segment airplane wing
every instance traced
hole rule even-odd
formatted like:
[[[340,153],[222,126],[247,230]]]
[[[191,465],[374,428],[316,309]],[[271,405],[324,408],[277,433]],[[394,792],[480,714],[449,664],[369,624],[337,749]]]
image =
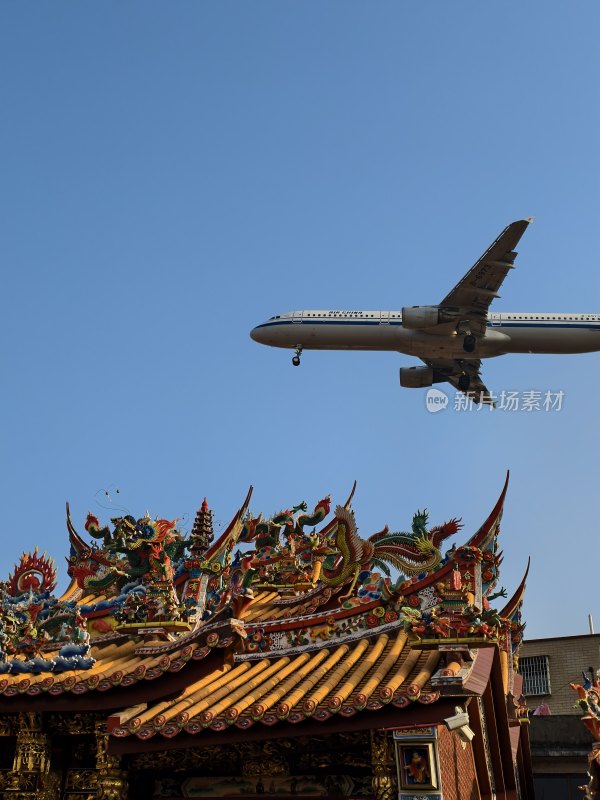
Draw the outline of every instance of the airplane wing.
[[[444,380],[450,383],[455,388],[469,396],[475,404],[483,404],[494,405],[494,398],[484,383],[481,377],[481,361],[477,359],[433,359],[424,361],[433,370],[437,380]],[[467,392],[459,386],[459,379],[466,375],[469,379],[469,387]]]
[[[485,322],[489,307],[493,299],[500,296],[497,293],[508,272],[513,266],[517,254],[514,249],[533,218],[528,218],[510,223],[488,249],[467,273],[442,301],[440,307],[450,307],[454,310],[458,309],[463,317],[469,320],[473,333],[481,336],[485,334]]]

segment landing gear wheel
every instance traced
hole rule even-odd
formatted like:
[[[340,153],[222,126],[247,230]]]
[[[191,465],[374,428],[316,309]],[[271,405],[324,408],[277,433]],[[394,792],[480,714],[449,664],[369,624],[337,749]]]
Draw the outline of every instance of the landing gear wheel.
[[[463,344],[463,348],[466,352],[470,353],[474,352],[476,347],[477,341],[476,337],[471,334],[469,334],[464,337]]]
[[[298,345],[295,350],[295,354],[293,358],[292,359],[292,364],[297,367],[301,364],[300,358],[302,353],[302,349],[303,349],[301,345]]]
[[[464,392],[468,392],[470,386],[471,378],[467,375],[461,375],[458,380],[458,388]]]

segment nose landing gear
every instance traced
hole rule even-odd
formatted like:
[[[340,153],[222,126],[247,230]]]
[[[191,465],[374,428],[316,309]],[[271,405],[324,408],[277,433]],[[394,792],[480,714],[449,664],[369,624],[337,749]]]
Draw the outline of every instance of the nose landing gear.
[[[293,358],[292,359],[292,364],[295,366],[299,366],[301,362],[301,357],[302,351],[303,349],[301,345],[298,345],[295,350],[295,354]]]

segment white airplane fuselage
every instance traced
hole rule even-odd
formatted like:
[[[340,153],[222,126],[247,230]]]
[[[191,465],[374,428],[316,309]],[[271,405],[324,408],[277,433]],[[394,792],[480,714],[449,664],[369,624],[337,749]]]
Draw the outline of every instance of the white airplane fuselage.
[[[475,352],[467,356],[463,347],[463,335],[457,332],[452,323],[438,325],[432,330],[410,329],[403,326],[401,311],[363,311],[306,310],[284,313],[273,317],[253,329],[250,335],[257,342],[276,347],[306,350],[343,350],[396,351],[426,360],[439,358],[446,359],[487,358],[512,353],[567,354],[600,351],[600,314],[488,313],[485,335],[478,340]]]

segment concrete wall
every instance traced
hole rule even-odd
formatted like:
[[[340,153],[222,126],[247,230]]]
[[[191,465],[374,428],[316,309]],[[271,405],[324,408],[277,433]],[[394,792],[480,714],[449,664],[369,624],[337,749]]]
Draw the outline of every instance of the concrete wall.
[[[578,698],[576,692],[568,684],[582,682],[581,672],[591,667],[595,670],[600,669],[600,634],[530,640],[523,642],[520,656],[547,656],[550,675],[551,695],[529,696],[526,703],[532,712],[540,703],[546,703],[551,711],[551,716],[531,717],[530,735],[535,791],[537,800],[579,800],[583,794],[576,788],[587,783],[587,755],[592,747],[592,738],[580,719],[582,712],[574,706]]]
[[[600,669],[600,634],[528,640],[523,642],[520,656],[548,656],[549,662],[551,695],[529,696],[528,703],[531,713],[540,703],[547,703],[553,715],[564,714],[581,716],[581,712],[573,707],[577,700],[577,695],[569,686],[570,682],[581,683],[581,672],[589,668]]]

